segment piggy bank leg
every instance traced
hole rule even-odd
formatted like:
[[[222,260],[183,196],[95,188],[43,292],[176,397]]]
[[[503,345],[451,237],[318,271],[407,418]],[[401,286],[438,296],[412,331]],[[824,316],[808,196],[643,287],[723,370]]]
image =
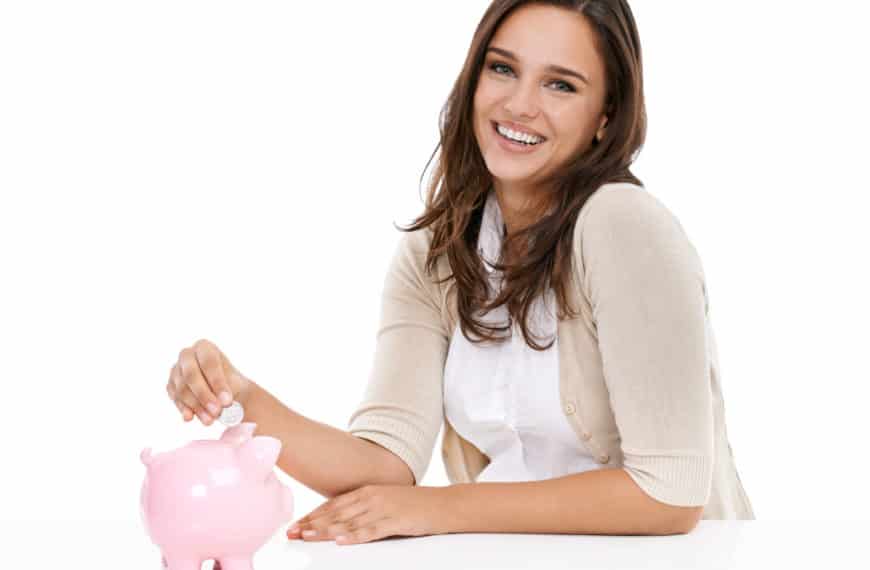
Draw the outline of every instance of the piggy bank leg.
[[[167,570],[201,570],[202,562],[194,558],[169,554],[164,554],[162,562]]]
[[[237,558],[226,557],[216,560],[213,570],[253,570],[252,560],[250,557],[244,558]]]

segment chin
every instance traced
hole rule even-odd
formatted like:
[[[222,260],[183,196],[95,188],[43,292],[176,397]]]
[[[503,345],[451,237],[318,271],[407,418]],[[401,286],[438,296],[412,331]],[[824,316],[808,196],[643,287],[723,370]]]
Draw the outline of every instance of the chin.
[[[505,157],[500,156],[487,159],[485,161],[488,170],[493,176],[506,181],[521,181],[531,176],[540,170],[539,165],[523,164]],[[496,150],[493,155],[500,151]]]

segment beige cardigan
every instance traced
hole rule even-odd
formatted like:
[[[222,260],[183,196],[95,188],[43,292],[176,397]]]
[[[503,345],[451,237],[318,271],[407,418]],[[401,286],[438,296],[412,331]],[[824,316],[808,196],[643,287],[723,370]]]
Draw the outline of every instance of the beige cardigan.
[[[678,220],[660,201],[642,187],[627,183],[603,184],[584,204],[573,232],[573,286],[569,288],[569,303],[582,315],[558,323],[561,408],[577,434],[594,453],[599,463],[623,468],[648,495],[667,504],[683,506],[705,505],[702,519],[755,519],[753,511],[739,477],[727,434],[715,339],[709,318],[709,306],[701,261]],[[348,432],[384,446],[406,462],[419,483],[426,472],[440,428],[443,423],[442,455],[450,483],[473,482],[489,459],[455,432],[444,416],[442,382],[448,346],[458,319],[454,279],[437,285],[423,267],[432,235],[429,228],[401,235],[385,280],[374,362],[362,402],[349,419]],[[443,255],[436,266],[439,280],[451,273]]]

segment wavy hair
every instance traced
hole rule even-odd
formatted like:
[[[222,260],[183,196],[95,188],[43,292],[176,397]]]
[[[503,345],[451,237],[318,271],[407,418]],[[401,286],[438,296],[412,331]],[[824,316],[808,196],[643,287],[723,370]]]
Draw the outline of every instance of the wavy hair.
[[[625,182],[643,185],[629,170],[646,139],[646,115],[643,91],[641,48],[634,18],[627,0],[494,0],[477,26],[465,63],[439,115],[440,142],[427,164],[427,168],[440,147],[442,151],[429,185],[424,212],[400,231],[409,232],[430,227],[432,238],[425,269],[433,276],[438,256],[447,255],[452,274],[437,282],[456,279],[458,313],[462,332],[470,342],[503,341],[511,335],[499,337],[495,334],[509,330],[514,319],[518,319],[526,343],[535,350],[548,350],[555,338],[544,347],[535,341],[527,324],[533,300],[552,286],[558,302],[558,319],[578,315],[568,304],[566,288],[570,286],[573,231],[579,212],[588,198],[604,183]],[[606,86],[605,113],[608,119],[604,137],[582,150],[541,183],[551,191],[545,208],[536,209],[536,222],[506,237],[498,263],[491,265],[502,277],[499,294],[492,299],[488,273],[476,251],[486,197],[493,182],[473,132],[473,102],[487,48],[501,23],[512,11],[525,4],[543,4],[577,11],[588,19],[596,33],[595,44],[605,64]],[[504,326],[491,326],[474,318],[478,311],[486,312],[506,303],[510,321]],[[516,262],[507,263],[504,252],[513,250],[520,243],[529,245]]]

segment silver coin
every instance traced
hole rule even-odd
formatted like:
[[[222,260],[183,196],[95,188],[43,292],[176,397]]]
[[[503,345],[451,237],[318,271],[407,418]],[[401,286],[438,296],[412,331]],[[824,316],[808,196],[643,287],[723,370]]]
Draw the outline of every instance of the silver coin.
[[[238,425],[242,421],[244,414],[243,408],[239,402],[233,401],[229,406],[223,409],[218,419],[219,422],[227,426],[233,426]]]

